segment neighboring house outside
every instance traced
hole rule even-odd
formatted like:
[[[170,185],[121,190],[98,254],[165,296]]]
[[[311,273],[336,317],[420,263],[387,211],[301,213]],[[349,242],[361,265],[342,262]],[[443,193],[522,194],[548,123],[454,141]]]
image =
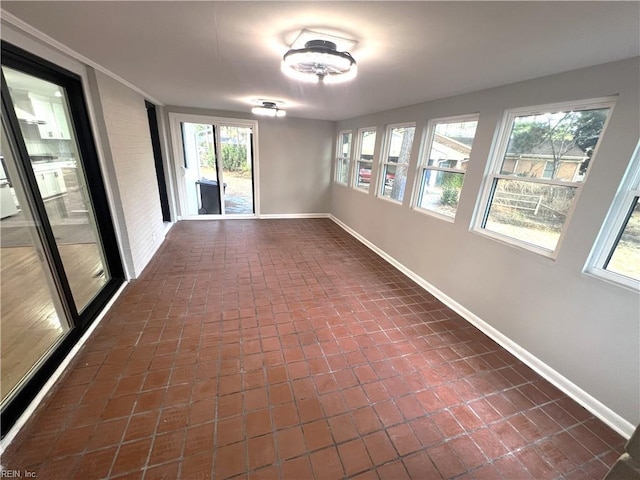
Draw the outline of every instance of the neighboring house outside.
[[[579,148],[575,146],[561,156],[561,158],[555,162],[553,153],[549,145],[544,145],[529,153],[519,153],[507,152],[502,168],[502,174],[511,174],[519,176],[534,178],[559,179],[572,182],[581,181],[583,174],[581,171],[581,167],[584,162],[588,160],[588,155]]]

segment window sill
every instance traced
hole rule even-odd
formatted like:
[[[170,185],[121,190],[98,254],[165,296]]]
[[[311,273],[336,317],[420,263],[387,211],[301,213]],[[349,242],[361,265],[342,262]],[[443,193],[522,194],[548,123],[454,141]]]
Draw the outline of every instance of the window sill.
[[[376,195],[376,198],[380,199],[387,202],[401,206],[403,205],[403,202],[380,195]]]
[[[419,213],[445,221],[449,223],[454,223],[455,217],[448,216],[431,210],[422,208],[416,206],[411,209]]]
[[[583,274],[618,287],[620,287],[635,293],[640,293],[640,281],[638,281],[629,277],[598,268],[591,268],[583,271]]]
[[[558,253],[559,244],[554,251],[551,251],[535,245],[520,241],[511,237],[487,230],[475,227],[470,230],[472,232],[495,241],[502,244],[525,252],[532,253],[550,260],[555,261]]]

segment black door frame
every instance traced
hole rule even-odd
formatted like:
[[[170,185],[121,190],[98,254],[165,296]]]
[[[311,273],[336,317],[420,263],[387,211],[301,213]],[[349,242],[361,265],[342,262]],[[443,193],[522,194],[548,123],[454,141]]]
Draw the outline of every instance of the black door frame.
[[[2,409],[0,413],[0,436],[4,436],[34,398],[73,347],[98,316],[125,281],[124,272],[93,135],[80,76],[4,41],[0,43],[2,55],[2,65],[62,86],[67,94],[69,111],[78,148],[85,173],[87,188],[94,209],[96,224],[104,252],[110,278],[103,288],[81,312],[77,310],[47,215],[44,203],[40,195],[27,193],[33,203],[34,213],[40,221],[45,248],[51,253],[52,272],[63,294],[61,299],[70,316],[71,328],[57,347],[34,374]],[[35,193],[38,189],[34,173],[31,169],[29,156],[5,79],[3,74],[1,82],[2,100],[2,114],[13,153],[28,190]]]
[[[162,154],[156,109],[156,105],[146,100],[145,104],[147,112],[150,130],[152,145],[156,174],[163,220],[165,222],[171,222],[171,218],[164,166]]]

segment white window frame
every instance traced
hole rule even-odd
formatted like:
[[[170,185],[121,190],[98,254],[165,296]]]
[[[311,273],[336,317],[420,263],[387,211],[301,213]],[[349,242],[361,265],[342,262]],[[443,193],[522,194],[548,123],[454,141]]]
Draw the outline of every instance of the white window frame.
[[[380,157],[378,164],[378,177],[376,183],[376,196],[381,199],[400,205],[402,205],[406,196],[406,188],[410,186],[408,182],[409,178],[409,169],[411,162],[411,158],[407,164],[407,184],[405,187],[405,194],[402,201],[399,201],[385,196],[383,191],[386,177],[386,170],[389,165],[400,165],[397,163],[387,161],[390,152],[392,137],[391,132],[393,129],[413,127],[414,129],[414,136],[411,149],[413,151],[416,139],[415,137],[416,131],[416,122],[406,122],[404,123],[388,125],[385,132],[383,153]]]
[[[341,130],[337,136],[334,179],[335,183],[346,186],[350,183],[351,160],[353,148],[353,130]],[[342,141],[343,135],[349,135],[350,138],[349,143],[349,152],[347,156],[344,156],[342,150]],[[340,178],[341,166],[343,162],[346,162],[347,168],[347,179],[343,182]]]
[[[632,156],[629,164],[593,248],[588,260],[584,268],[584,273],[589,274],[610,282],[631,288],[637,292],[640,287],[640,280],[629,277],[606,269],[605,266],[617,246],[635,202],[635,198],[640,196],[640,141],[639,141]]]
[[[500,174],[500,169],[505,156],[515,118],[519,116],[542,114],[550,111],[587,110],[603,108],[608,108],[609,112],[600,134],[599,140],[593,153],[591,163],[597,160],[599,149],[615,107],[616,97],[605,97],[579,101],[564,102],[534,106],[523,107],[506,110],[500,123],[488,164],[482,191],[477,204],[471,231],[508,245],[528,251],[555,260],[561,248],[564,238],[580,196],[582,189],[588,178],[593,165],[590,165],[581,182],[522,177]],[[489,215],[495,182],[500,179],[517,180],[553,186],[564,186],[577,188],[554,250],[550,250],[512,237],[488,230],[483,225]]]
[[[364,127],[357,130],[356,147],[354,150],[353,163],[353,171],[351,181],[351,187],[360,192],[367,194],[371,192],[374,177],[375,151],[375,147],[377,140],[377,127]],[[363,134],[366,132],[374,132],[376,136],[376,142],[374,142],[374,150],[372,160],[361,160],[362,144]],[[371,175],[368,191],[358,186],[358,180],[360,163],[367,163],[371,165]]]
[[[420,207],[418,203],[423,190],[423,181],[426,170],[440,171],[445,172],[457,173],[465,175],[466,171],[461,169],[445,167],[428,166],[429,158],[437,125],[441,124],[456,123],[475,121],[479,124],[479,114],[471,114],[438,118],[429,120],[427,126],[425,140],[421,150],[417,173],[415,181],[414,194],[411,203],[413,209],[419,212],[424,213],[449,222],[454,222],[455,217],[448,216],[432,210]]]

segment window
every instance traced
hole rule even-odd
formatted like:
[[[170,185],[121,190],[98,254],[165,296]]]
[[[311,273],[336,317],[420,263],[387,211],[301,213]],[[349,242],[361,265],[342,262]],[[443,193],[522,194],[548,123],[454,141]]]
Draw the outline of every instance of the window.
[[[545,178],[549,179],[553,178],[554,170],[554,162],[550,161],[547,161],[543,172],[542,177]]]
[[[373,159],[376,137],[376,128],[359,129],[358,136],[358,153],[356,157],[357,159],[357,172],[354,178],[354,184],[355,188],[368,192],[370,186],[372,175]]]
[[[574,206],[577,194],[592,161],[612,105],[611,101],[602,100],[579,104],[546,106],[507,112],[494,154],[493,169],[489,176],[485,195],[486,207],[479,226],[485,233],[549,256],[556,251],[561,235]]]
[[[336,160],[336,182],[346,185],[348,183],[350,160],[351,151],[352,133],[344,131],[339,133]]]
[[[418,194],[416,205],[417,209],[441,215],[448,219],[453,219],[456,213],[459,197],[469,160],[478,121],[476,116],[471,117],[460,117],[431,121],[428,128],[427,145],[422,157]]]
[[[382,166],[382,177],[379,181],[380,186],[379,193],[381,196],[401,203],[403,201],[406,184],[409,163],[415,130],[415,124],[407,125],[390,126],[387,130],[385,154]]]
[[[624,179],[613,203],[607,219],[604,224],[590,261],[588,271],[604,278],[636,288],[640,287],[640,142],[639,142]]]

